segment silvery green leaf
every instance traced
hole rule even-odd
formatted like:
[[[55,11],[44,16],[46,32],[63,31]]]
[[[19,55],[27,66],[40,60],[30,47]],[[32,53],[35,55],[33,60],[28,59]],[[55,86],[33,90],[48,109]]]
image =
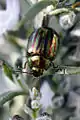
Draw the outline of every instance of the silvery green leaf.
[[[12,77],[13,72],[12,69],[10,69],[5,63],[3,66],[4,70],[4,74],[5,73],[7,77],[9,77],[10,80],[13,80],[13,75]]]
[[[74,66],[58,66],[61,68],[62,72],[60,73],[60,72],[59,70],[58,74],[68,74],[68,75],[75,74],[80,74],[80,67]],[[58,68],[57,67],[57,69],[58,69]]]
[[[6,92],[0,95],[0,106],[1,106],[7,102],[11,100],[15,97],[21,95],[25,95],[27,93],[23,91],[9,91],[7,92]]]
[[[28,9],[32,6],[32,4],[31,0],[20,0],[20,5],[21,9],[20,14],[21,16],[25,16],[24,15]]]
[[[70,117],[70,119],[68,120],[80,120],[80,117]]]
[[[33,19],[40,11],[50,5],[55,3],[55,1],[53,2],[50,0],[43,0],[31,6],[30,8],[24,17],[19,23],[17,27],[19,28],[20,27],[26,22],[28,22],[28,21]]]
[[[66,70],[67,74],[80,74],[80,67],[68,67]]]
[[[51,68],[50,70],[48,70],[45,72],[44,73],[41,77],[42,79],[45,75],[46,76],[52,75],[56,73],[57,74],[69,75],[76,74],[74,75],[79,74],[80,74],[80,67],[74,66],[61,66],[61,65],[55,68]]]
[[[22,90],[21,87],[12,82],[5,74],[2,68],[0,68],[0,95],[4,94],[6,92],[7,93],[9,91],[19,91],[17,90],[21,91]]]
[[[25,48],[27,46],[25,44],[27,43],[21,39],[20,40],[17,36],[16,38],[15,35],[7,34],[6,36],[5,34],[5,39],[10,43],[12,43],[10,44],[16,48],[17,51],[18,49],[18,53],[19,52],[21,48]]]

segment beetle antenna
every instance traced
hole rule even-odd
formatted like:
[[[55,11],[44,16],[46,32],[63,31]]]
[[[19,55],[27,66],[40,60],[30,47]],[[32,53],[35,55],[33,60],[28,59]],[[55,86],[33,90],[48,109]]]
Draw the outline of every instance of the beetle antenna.
[[[34,73],[30,72],[17,70],[13,70],[14,72],[19,73],[25,73],[31,75]]]
[[[23,70],[24,69],[26,68],[26,64],[28,63],[27,60],[24,64]]]

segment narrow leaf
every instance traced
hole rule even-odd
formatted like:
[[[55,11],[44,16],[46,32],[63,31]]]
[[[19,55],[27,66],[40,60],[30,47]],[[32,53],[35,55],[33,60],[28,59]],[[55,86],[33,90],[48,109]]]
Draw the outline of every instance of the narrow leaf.
[[[18,30],[25,22],[29,22],[28,21],[33,19],[40,11],[50,5],[55,4],[55,0],[53,3],[51,0],[43,0],[39,2],[33,5],[32,4],[32,8],[31,6],[30,8],[24,17],[19,23],[17,27],[18,27]]]
[[[20,91],[9,91],[7,92],[6,92],[0,95],[0,106],[1,106],[10,100],[11,100],[15,97],[21,95],[26,95],[27,93],[28,92]]]
[[[63,74],[67,75],[71,75],[75,74],[73,75],[80,74],[80,67],[74,66],[59,66],[55,68],[54,67],[44,72],[44,74],[39,78],[43,78],[43,77],[52,75],[56,73],[57,74],[61,74],[65,75]]]
[[[11,69],[5,64],[3,65],[4,71],[4,72],[9,79],[12,80],[13,80],[13,75],[12,77],[13,72],[12,69]]]
[[[0,61],[4,62],[2,64],[3,69],[4,67],[4,72],[9,79],[12,80],[13,80],[13,75],[12,77],[13,71],[14,73],[13,67],[6,59],[5,61],[5,56],[3,56],[0,52]]]

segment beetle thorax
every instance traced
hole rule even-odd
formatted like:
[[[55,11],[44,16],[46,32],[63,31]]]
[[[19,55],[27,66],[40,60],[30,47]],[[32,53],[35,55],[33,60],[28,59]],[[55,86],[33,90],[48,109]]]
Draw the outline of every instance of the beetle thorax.
[[[28,63],[30,64],[28,64],[32,71],[34,75],[34,76],[38,76],[42,75],[44,70],[47,69],[50,63],[49,60],[45,59],[43,56],[35,55],[33,56],[32,56],[28,58]]]

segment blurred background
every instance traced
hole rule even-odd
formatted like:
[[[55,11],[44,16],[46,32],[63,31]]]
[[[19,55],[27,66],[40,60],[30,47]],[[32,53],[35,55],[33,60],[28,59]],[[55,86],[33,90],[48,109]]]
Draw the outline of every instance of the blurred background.
[[[30,89],[34,86],[41,90],[40,91],[42,95],[40,102],[42,103],[41,113],[47,111],[50,115],[51,113],[52,120],[79,120],[80,118],[80,75],[78,74],[66,75],[60,74],[60,75],[54,72],[54,74],[50,75],[46,75],[40,78],[35,78],[31,75],[19,74],[19,76],[15,77],[16,76],[11,76],[11,74],[6,74],[6,73],[1,65],[0,68],[0,95],[1,95],[6,92],[11,91],[20,90],[22,89],[20,85],[18,83],[18,79],[24,80],[26,82],[22,84],[24,85],[24,87],[28,86],[29,90]],[[13,28],[18,21],[22,19],[30,8],[31,7],[40,0],[19,0],[18,2],[14,0],[10,3],[11,0],[0,0],[0,15],[1,15],[0,19],[2,18],[4,19],[0,20],[2,23],[0,23],[1,28],[0,31],[0,59],[3,60],[7,61],[10,65],[16,68],[17,61],[21,63],[22,65],[26,62],[26,57],[22,57],[26,55],[27,45],[28,38],[33,31],[41,26],[44,14],[45,12],[50,10],[52,6],[46,8],[39,13],[36,17],[31,20],[27,22],[17,30],[15,26],[13,30]],[[69,29],[65,30],[60,26],[59,21],[60,15],[56,16],[58,17],[52,16],[49,17],[49,22],[48,26],[56,30],[57,33],[61,36],[60,43],[61,48],[60,48],[56,58],[56,63],[59,65],[79,66],[80,64],[80,13],[76,13],[76,21],[73,26]],[[20,96],[16,97],[5,104],[4,103],[4,107],[0,107],[0,120],[9,120],[10,116],[12,116],[16,114],[18,114],[23,117],[24,117],[25,120],[30,119],[29,115],[26,114],[23,109],[24,109],[24,104],[26,103],[29,107],[29,94],[25,96]],[[80,0],[68,0],[67,4],[73,4],[73,2],[77,2]],[[9,17],[10,15],[11,17],[9,24],[6,26],[7,21]],[[6,10],[6,16],[5,14],[1,12]],[[50,70],[50,68],[48,72],[47,70],[47,74]],[[5,22],[4,26],[3,25]]]

